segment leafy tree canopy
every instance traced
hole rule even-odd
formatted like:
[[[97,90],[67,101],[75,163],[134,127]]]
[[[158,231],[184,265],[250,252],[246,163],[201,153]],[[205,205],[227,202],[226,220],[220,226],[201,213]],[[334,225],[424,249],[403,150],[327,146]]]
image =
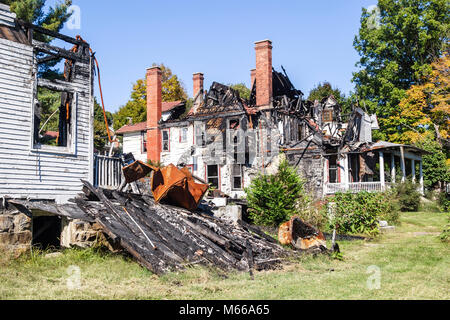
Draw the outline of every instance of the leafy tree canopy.
[[[129,122],[130,118],[133,123],[138,123],[146,120],[146,94],[147,90],[146,81],[143,79],[139,79],[133,84],[133,88],[131,94],[131,99],[114,114],[114,129],[117,130]],[[172,73],[171,69],[162,64],[158,65],[154,63],[153,66],[160,66],[162,73],[162,101],[168,102],[187,99],[187,94],[182,83],[175,74]]]
[[[379,0],[376,8],[372,10],[363,9],[359,33],[354,40],[354,46],[361,57],[357,65],[361,69],[353,74],[353,81],[356,85],[356,92],[359,100],[364,102],[370,112],[377,112],[381,129],[378,134],[377,138],[386,139],[386,136],[394,132],[398,129],[391,126],[387,120],[394,112],[400,102],[405,96],[405,92],[412,85],[419,84],[423,76],[431,71],[429,66],[431,62],[442,54],[448,38],[450,17],[448,14],[450,7],[448,0]]]
[[[65,22],[69,19],[71,15],[68,11],[69,6],[72,4],[72,0],[66,0],[57,3],[53,6],[46,8],[46,0],[2,0],[2,2],[10,6],[12,12],[16,13],[17,18],[53,31],[58,32],[62,29]],[[53,40],[51,37],[39,34],[34,34],[35,38],[40,41],[47,42],[47,43]]]
[[[330,82],[324,81],[326,82],[320,83],[317,86],[311,90],[307,99],[307,100],[312,101],[316,100],[320,101],[325,98],[330,97],[328,96],[333,95],[334,97],[341,106],[344,112],[349,112],[351,109],[351,99],[346,97],[344,93],[342,93],[340,89],[335,87],[333,88]]]
[[[246,100],[248,100],[250,97],[251,91],[249,88],[248,89],[244,83],[239,83],[237,84],[229,84],[228,86],[230,87],[238,92],[240,97]]]
[[[448,149],[450,134],[450,54],[445,54],[431,64],[431,72],[422,78],[419,84],[413,85],[406,91],[405,96],[400,102],[397,108],[388,120],[389,124],[397,129],[397,130],[389,135],[389,140],[395,142],[410,144],[423,140],[425,136],[430,135],[435,137]]]

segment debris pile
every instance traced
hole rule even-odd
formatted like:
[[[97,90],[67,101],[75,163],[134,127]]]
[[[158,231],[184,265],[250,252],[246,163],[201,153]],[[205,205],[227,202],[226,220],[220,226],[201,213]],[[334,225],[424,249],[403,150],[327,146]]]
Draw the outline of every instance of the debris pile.
[[[236,270],[245,271],[269,269],[275,268],[283,259],[295,253],[282,248],[273,238],[268,236],[260,230],[243,222],[237,225],[231,224],[198,211],[194,213],[184,209],[161,203],[156,203],[152,196],[134,194],[95,188],[87,181],[83,181],[84,187],[84,194],[72,200],[89,216],[102,226],[103,230],[111,239],[119,244],[138,260],[140,264],[157,274],[179,269],[194,264],[214,265],[224,270]]]

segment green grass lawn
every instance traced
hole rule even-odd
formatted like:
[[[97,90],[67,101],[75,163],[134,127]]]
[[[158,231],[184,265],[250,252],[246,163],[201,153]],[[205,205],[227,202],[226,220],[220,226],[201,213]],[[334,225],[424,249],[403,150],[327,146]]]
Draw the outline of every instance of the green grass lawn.
[[[0,257],[0,299],[226,299],[409,299],[450,299],[450,245],[439,240],[438,236],[447,220],[443,213],[430,212],[402,213],[401,222],[395,233],[385,234],[372,241],[339,242],[344,257],[343,261],[333,260],[327,256],[306,256],[285,266],[282,270],[257,272],[252,281],[247,273],[231,273],[225,276],[216,270],[203,267],[190,268],[182,272],[175,272],[159,277],[142,268],[131,259],[118,255],[96,253],[92,250],[66,250],[59,257],[46,258],[40,253],[13,261]],[[370,266],[376,266],[380,272],[380,289],[369,289],[367,284],[369,277],[373,277],[374,273],[367,273]],[[70,266],[76,266],[80,272],[81,286],[77,289],[68,289],[67,282],[74,277],[68,271]]]

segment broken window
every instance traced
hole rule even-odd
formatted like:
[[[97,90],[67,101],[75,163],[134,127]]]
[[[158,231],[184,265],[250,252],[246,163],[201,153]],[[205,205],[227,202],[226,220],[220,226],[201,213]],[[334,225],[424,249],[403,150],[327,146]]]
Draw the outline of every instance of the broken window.
[[[242,179],[243,173],[242,175],[243,170],[242,165],[238,164],[234,164],[232,167],[232,182],[233,190],[242,190],[243,186],[243,177]]]
[[[207,183],[218,189],[219,189],[219,169],[218,165],[208,165],[207,168]]]
[[[202,147],[206,146],[205,127],[203,123],[199,124],[196,124],[195,127],[195,135],[196,145],[200,147]]]
[[[329,171],[329,183],[336,183],[338,182],[337,175],[337,168],[338,170],[337,161],[337,155],[332,155],[328,157]]]
[[[180,137],[179,141],[182,143],[188,142],[187,141],[187,137],[188,129],[187,127],[183,127],[182,129],[181,127],[180,133]]]
[[[169,130],[163,130],[162,133],[162,150],[165,151],[170,151],[170,144],[169,139],[170,137]]]
[[[146,131],[142,131],[141,133],[142,149],[141,147],[142,152],[140,153],[146,153],[147,151],[147,135]]]
[[[34,105],[33,147],[39,149],[43,146],[70,147],[72,142],[74,123],[73,117],[75,105],[73,102],[73,94],[68,92],[53,90],[46,87],[38,86],[36,98]]]

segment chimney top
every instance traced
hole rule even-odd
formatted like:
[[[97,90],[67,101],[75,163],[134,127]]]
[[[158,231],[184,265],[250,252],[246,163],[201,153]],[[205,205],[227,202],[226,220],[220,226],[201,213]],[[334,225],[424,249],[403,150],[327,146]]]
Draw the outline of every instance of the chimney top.
[[[161,68],[158,66],[151,66],[153,67],[148,67],[147,70],[148,71],[156,69],[160,71],[161,71]]]
[[[255,45],[265,43],[272,44],[272,41],[268,39],[263,39],[265,40],[262,40],[254,42]]]

